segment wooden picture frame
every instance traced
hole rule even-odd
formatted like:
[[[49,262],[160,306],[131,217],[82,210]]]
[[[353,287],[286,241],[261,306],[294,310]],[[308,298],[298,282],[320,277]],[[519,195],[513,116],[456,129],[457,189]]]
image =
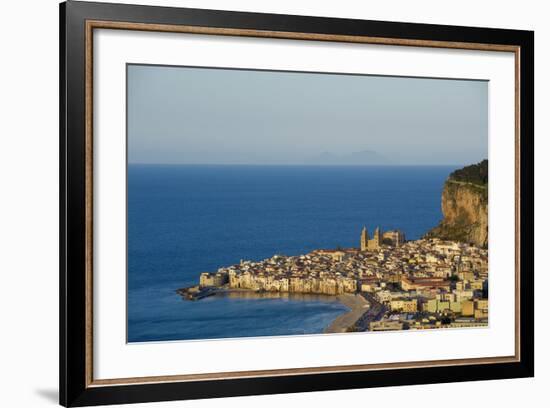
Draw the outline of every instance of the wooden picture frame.
[[[534,45],[534,32],[526,31],[282,15],[68,1],[60,5],[60,401],[63,406],[78,406],[312,391],[526,377],[534,376]],[[139,377],[118,379],[94,379],[93,370],[93,207],[93,63],[93,31],[102,28],[125,30],[325,41],[340,43],[357,43],[469,50],[503,51],[515,53],[516,63],[516,155],[515,159],[516,225],[516,300],[516,350],[513,356],[363,365],[316,367],[174,376]]]

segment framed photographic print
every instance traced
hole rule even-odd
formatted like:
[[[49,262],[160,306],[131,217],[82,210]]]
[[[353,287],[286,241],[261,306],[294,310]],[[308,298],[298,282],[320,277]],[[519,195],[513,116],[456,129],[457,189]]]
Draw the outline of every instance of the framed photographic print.
[[[534,206],[533,163],[534,33],[525,31],[67,1],[60,6],[60,185],[61,196],[60,291],[60,404],[78,406],[522,377],[534,376],[533,269]]]

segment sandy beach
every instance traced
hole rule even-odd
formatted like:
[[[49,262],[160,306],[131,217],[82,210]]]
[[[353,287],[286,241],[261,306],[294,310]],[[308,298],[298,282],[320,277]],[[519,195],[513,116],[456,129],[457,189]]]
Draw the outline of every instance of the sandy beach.
[[[338,300],[346,306],[351,309],[351,310],[339,316],[325,329],[324,333],[342,333],[347,331],[349,327],[353,326],[358,319],[369,309],[369,302],[362,296],[358,294],[344,294],[338,296]]]

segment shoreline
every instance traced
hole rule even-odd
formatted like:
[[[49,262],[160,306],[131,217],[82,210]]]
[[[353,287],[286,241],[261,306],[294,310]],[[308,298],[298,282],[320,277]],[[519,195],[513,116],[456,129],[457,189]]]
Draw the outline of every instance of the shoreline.
[[[371,304],[365,297],[357,293],[346,293],[338,295],[331,295],[307,293],[277,292],[266,292],[247,289],[240,289],[223,287],[209,290],[203,295],[199,291],[199,296],[193,295],[191,298],[187,297],[188,300],[196,301],[211,296],[228,296],[235,295],[247,297],[271,297],[276,298],[308,296],[314,298],[330,297],[348,308],[348,310],[340,314],[329,324],[324,328],[321,334],[338,333],[344,333],[358,321],[365,313],[371,309]],[[180,295],[185,297],[185,287],[175,291]]]
[[[339,301],[351,310],[338,316],[324,329],[323,333],[344,333],[358,321],[370,308],[370,303],[364,297],[359,294],[344,294],[336,296]]]

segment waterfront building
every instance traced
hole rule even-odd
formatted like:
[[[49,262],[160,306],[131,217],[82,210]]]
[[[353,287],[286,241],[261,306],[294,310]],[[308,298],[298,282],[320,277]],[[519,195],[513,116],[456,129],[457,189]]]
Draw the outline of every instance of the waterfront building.
[[[225,285],[228,281],[228,275],[224,273],[210,273],[204,272],[206,273],[201,273],[199,280],[199,284],[201,287],[220,286]]]

